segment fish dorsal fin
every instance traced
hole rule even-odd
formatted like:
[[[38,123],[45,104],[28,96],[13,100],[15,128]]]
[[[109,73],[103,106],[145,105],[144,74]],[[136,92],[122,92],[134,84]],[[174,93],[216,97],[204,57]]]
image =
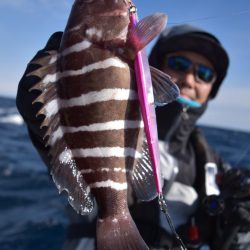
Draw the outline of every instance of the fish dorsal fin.
[[[53,63],[58,60],[58,55],[57,51],[53,51],[55,50],[51,51],[46,51],[46,53],[47,55],[41,57],[33,60],[29,63],[33,64],[37,64],[41,66],[44,66],[49,65]]]
[[[142,157],[138,159],[132,171],[131,178],[131,180],[132,186],[138,200],[143,201],[148,201],[154,199],[157,195],[157,194],[152,167],[152,165],[149,153],[147,141],[145,135],[144,136],[144,137],[141,149],[141,153]]]
[[[156,13],[154,14],[146,17],[138,22],[136,26],[129,31],[128,41],[129,43],[133,48],[135,52],[137,52],[144,48],[147,44],[151,42],[154,38],[162,32],[166,25],[167,17],[165,14],[161,13]]]
[[[60,193],[65,190],[68,194],[68,201],[77,212],[83,215],[91,212],[94,204],[93,199],[90,193],[90,189],[84,180],[71,154],[71,152],[63,138],[58,141],[54,141],[54,135],[63,132],[60,126],[59,105],[57,93],[57,72],[57,62],[59,55],[54,51],[48,51],[46,56],[31,61],[31,64],[36,64],[41,66],[27,75],[28,76],[35,76],[41,78],[29,91],[37,90],[41,91],[40,95],[33,101],[33,104],[38,102],[42,103],[42,107],[37,113],[37,115],[44,115],[45,117],[40,127],[46,127],[46,131],[44,137],[45,142],[47,142],[47,146],[50,146],[49,153],[51,157],[51,164],[50,173]]]
[[[170,76],[163,72],[151,66],[150,67],[151,75],[153,88],[155,104],[157,106],[162,106],[175,100],[179,95],[179,89],[176,84],[172,81]]]
[[[54,51],[46,51],[46,55],[39,58],[37,58],[30,62],[30,64],[35,64],[40,66],[26,75],[27,77],[31,76],[35,76],[39,78],[39,79],[29,90],[29,91],[38,90],[41,92],[35,100],[33,100],[32,104],[38,103],[42,103],[42,105],[40,109],[37,113],[37,117],[39,115],[44,115],[45,117],[44,122],[41,124],[42,128],[44,123],[44,126],[49,127],[51,121],[55,119],[56,114],[54,115],[50,115],[48,108],[48,104],[55,102],[56,102],[57,98],[57,85],[55,81],[48,81],[44,79],[46,79],[48,75],[52,75],[56,76],[57,66],[57,60],[58,56],[56,52]]]

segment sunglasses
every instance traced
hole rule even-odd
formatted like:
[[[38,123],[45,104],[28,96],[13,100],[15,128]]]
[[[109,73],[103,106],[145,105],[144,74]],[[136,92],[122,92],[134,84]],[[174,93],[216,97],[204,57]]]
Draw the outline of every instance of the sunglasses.
[[[190,60],[187,58],[183,56],[180,56],[176,55],[178,56],[171,56],[167,57],[167,66],[168,68],[177,72],[184,73],[188,72],[193,66],[195,70],[194,72],[195,78],[197,81],[198,82],[210,84],[214,83],[216,79],[216,75],[213,69],[210,68],[202,64],[195,64]]]

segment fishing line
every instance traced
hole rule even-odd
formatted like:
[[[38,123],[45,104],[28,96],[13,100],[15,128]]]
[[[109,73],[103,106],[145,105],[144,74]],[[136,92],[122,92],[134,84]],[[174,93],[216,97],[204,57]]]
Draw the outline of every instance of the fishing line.
[[[155,115],[155,109],[153,103],[149,100],[152,100],[149,95],[153,95],[152,90],[152,84],[150,74],[148,78],[147,72],[149,72],[149,67],[147,57],[145,60],[144,56],[146,55],[143,51],[139,51],[136,55],[134,64],[136,80],[138,91],[139,100],[141,108],[141,111],[144,123],[145,132],[148,144],[149,151],[151,159],[154,176],[155,180],[156,190],[158,194],[158,202],[160,209],[165,215],[168,223],[175,239],[178,244],[178,248],[175,247],[176,250],[186,250],[186,248],[176,231],[173,224],[169,214],[167,205],[163,195],[162,190],[159,169],[159,159],[158,138],[156,126]],[[131,1],[129,10],[130,16],[130,24],[134,29],[138,23],[137,9]]]
[[[178,235],[172,222],[172,220],[169,214],[167,204],[161,192],[158,197],[158,203],[161,210],[164,214],[167,220],[171,230],[180,247],[180,250],[187,250],[184,244],[179,235]]]
[[[240,162],[244,159],[248,152],[250,148],[250,143],[248,143],[248,145],[244,151],[243,151],[234,165],[237,166],[238,166]]]
[[[215,16],[211,16],[198,18],[185,20],[180,22],[169,22],[169,25],[177,25],[189,23],[193,23],[201,21],[206,21],[219,19],[228,18],[232,16],[243,15],[248,14],[250,13],[250,9],[248,10],[244,10],[237,12],[229,13],[223,16],[219,15]]]

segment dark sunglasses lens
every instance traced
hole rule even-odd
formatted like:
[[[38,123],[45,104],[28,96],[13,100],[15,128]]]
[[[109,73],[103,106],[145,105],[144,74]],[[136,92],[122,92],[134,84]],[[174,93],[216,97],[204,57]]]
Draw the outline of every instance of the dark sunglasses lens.
[[[214,77],[214,72],[213,70],[209,68],[204,65],[199,65],[198,67],[197,74],[200,80],[201,79],[203,81],[208,83],[212,81]]]
[[[179,56],[172,56],[168,58],[167,62],[167,66],[171,69],[177,71],[179,71],[184,72],[188,70],[192,64],[192,62],[186,58]]]

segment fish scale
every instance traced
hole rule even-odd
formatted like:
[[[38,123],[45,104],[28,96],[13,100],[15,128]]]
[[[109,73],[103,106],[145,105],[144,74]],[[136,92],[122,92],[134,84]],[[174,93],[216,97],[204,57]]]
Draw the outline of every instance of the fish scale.
[[[45,137],[50,148],[51,164],[51,175],[60,192],[64,191],[68,193],[70,203],[76,211],[87,215],[93,208],[93,196],[96,200],[98,206],[97,235],[97,249],[148,249],[140,235],[129,213],[127,201],[127,189],[130,184],[137,196],[143,200],[149,200],[154,198],[156,194],[150,160],[146,143],[137,92],[133,64],[136,53],[164,29],[166,19],[165,15],[159,13],[146,18],[133,29],[129,26],[130,18],[129,8],[132,2],[125,0],[105,0],[101,1],[75,0],[61,43],[59,51],[48,51],[48,55],[33,62],[42,66],[28,75],[37,75],[41,79],[31,90],[38,89],[42,93],[34,102],[42,102],[43,106],[37,115],[42,114],[46,117],[40,126],[48,128]],[[152,80],[162,89],[166,91],[169,100],[175,100],[176,88],[164,73],[153,70]]]

